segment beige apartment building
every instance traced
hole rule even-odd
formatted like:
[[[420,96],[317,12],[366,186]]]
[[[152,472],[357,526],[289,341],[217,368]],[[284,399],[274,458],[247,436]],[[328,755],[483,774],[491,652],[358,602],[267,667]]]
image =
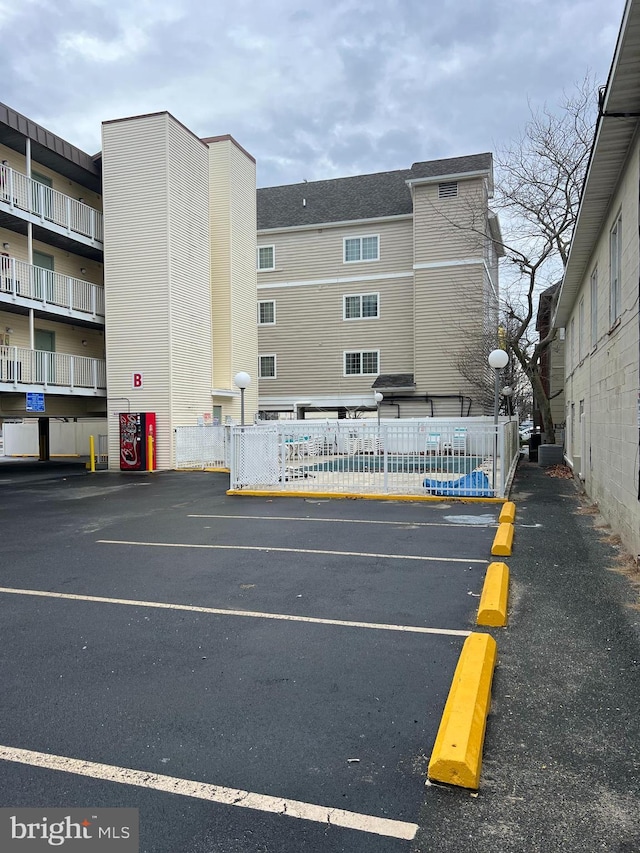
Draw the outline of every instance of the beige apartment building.
[[[459,368],[461,354],[477,340],[479,373],[486,360],[480,342],[484,332],[497,329],[499,226],[488,205],[492,192],[492,155],[485,153],[460,158],[414,163],[410,169],[263,189],[258,189],[258,303],[260,407],[263,418],[313,416],[321,412],[345,415],[375,409],[374,393],[382,393],[381,413],[385,417],[473,415],[484,414],[477,389]]]
[[[239,419],[240,397],[232,378],[241,369],[255,376],[257,360],[255,240],[256,236],[255,161],[230,135],[200,139],[166,112],[104,122],[102,153],[90,156],[6,106],[0,105],[0,420],[38,418],[41,456],[47,458],[51,421],[103,417],[110,467],[119,468],[119,413],[150,412],[156,414],[155,448],[157,468],[174,468],[174,431],[177,427]],[[257,410],[257,380],[246,391],[246,411],[251,419]]]
[[[590,496],[633,556],[640,554],[639,438],[640,434],[639,282],[640,264],[638,196],[640,176],[640,1],[628,0],[607,85],[601,95],[597,129],[569,259],[554,320],[556,327],[565,329],[566,456]]]

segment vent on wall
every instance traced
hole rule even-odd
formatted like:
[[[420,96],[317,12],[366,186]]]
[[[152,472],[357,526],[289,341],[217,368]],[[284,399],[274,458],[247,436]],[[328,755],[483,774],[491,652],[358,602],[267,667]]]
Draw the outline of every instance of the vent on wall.
[[[440,183],[438,188],[439,194],[439,199],[453,198],[457,197],[458,191],[458,182],[448,182],[446,183]]]

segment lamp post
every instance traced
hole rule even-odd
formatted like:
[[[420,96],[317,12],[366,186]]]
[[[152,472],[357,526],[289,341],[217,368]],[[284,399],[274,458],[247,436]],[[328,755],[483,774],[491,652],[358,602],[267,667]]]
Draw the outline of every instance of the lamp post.
[[[505,368],[508,363],[509,359],[507,352],[501,349],[495,349],[489,354],[488,359],[489,365],[494,371],[494,440],[493,467],[493,482],[492,484],[495,498],[497,495],[496,481],[497,469],[498,431],[498,420],[499,398],[500,382],[499,384],[500,371]]]
[[[374,399],[376,403],[377,410],[378,432],[380,429],[380,405],[384,397],[382,393],[376,391],[374,394]]]
[[[245,414],[244,397],[245,389],[251,384],[251,377],[246,371],[240,371],[235,375],[234,380],[235,385],[240,389],[241,401],[241,426],[245,426]]]
[[[512,407],[511,398],[513,394],[513,388],[508,385],[503,387],[501,391],[501,395],[505,398],[505,407],[507,416],[511,419],[512,413]]]

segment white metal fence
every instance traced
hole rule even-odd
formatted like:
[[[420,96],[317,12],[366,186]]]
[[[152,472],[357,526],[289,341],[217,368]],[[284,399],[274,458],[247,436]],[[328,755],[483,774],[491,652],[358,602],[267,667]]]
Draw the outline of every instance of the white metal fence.
[[[10,295],[14,300],[19,297],[36,301],[45,306],[52,305],[91,315],[91,317],[104,316],[104,287],[29,264],[16,258],[1,256],[0,261],[0,293]]]
[[[106,389],[106,360],[11,346],[0,346],[0,383],[10,383],[16,388],[22,384],[50,386],[63,386],[69,388],[79,388]]]
[[[0,200],[8,205],[38,216],[43,221],[51,222],[71,232],[84,236],[92,240],[103,242],[103,217],[100,212],[85,204],[53,189],[5,165],[0,165]]]
[[[445,497],[504,497],[517,462],[519,451],[517,422],[500,422],[496,428],[491,419],[435,419],[417,420],[370,421],[282,422],[230,428],[231,451],[230,456],[231,488],[321,491],[362,494],[428,494]]]
[[[181,469],[229,468],[229,427],[221,426],[205,425],[207,426],[185,426],[175,428],[175,448],[176,468]]]

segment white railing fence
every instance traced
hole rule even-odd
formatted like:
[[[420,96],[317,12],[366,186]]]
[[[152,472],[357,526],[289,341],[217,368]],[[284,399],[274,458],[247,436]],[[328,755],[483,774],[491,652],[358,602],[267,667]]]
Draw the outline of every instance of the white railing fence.
[[[229,436],[229,427],[225,426],[203,425],[205,426],[185,426],[174,428],[176,469],[228,468],[230,447]]]
[[[0,346],[0,383],[10,383],[16,387],[23,385],[61,386],[75,388],[106,389],[106,360],[11,346]]]
[[[8,294],[14,298],[21,297],[39,302],[44,306],[49,304],[84,313],[104,316],[104,287],[87,281],[63,275],[54,271],[38,267],[12,257],[2,256],[0,260],[0,293]]]
[[[231,448],[230,461],[231,489],[266,488],[280,490],[330,491],[343,493],[424,494],[446,497],[504,497],[516,466],[519,452],[517,422],[500,422],[496,428],[491,419],[473,419],[384,420],[380,425],[375,421],[314,421],[269,423],[246,427],[232,426],[230,430]]]
[[[92,240],[103,242],[103,217],[100,212],[89,206],[49,187],[5,165],[0,165],[0,200],[10,206],[38,216],[43,221],[51,222],[62,227],[68,231],[84,236]]]

